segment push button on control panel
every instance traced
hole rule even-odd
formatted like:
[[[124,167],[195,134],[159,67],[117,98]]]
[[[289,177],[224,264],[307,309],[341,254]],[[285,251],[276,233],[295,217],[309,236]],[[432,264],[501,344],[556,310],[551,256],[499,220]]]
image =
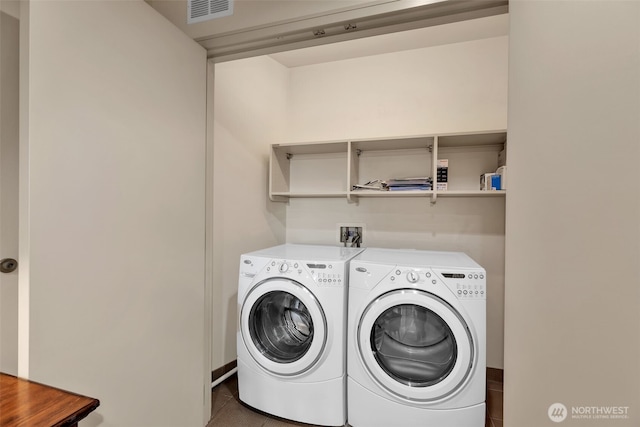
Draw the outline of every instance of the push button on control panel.
[[[342,275],[338,273],[318,273],[312,272],[313,276],[317,283],[324,285],[335,285],[339,286],[343,284]]]
[[[485,276],[483,272],[470,272],[465,274],[460,273],[450,274],[452,279],[460,279],[455,281],[455,293],[458,298],[466,300],[471,299],[476,299],[481,300],[486,298],[486,289]]]

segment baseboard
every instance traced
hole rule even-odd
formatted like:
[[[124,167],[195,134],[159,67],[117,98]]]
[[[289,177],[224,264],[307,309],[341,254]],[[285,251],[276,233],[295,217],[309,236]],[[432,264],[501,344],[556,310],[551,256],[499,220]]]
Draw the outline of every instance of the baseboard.
[[[503,369],[493,368],[487,367],[487,372],[486,377],[487,381],[493,381],[503,383],[504,381],[504,371]]]
[[[212,382],[217,380],[217,379],[221,377],[228,372],[237,367],[237,360],[233,360],[223,366],[212,371]]]
[[[212,382],[216,380],[221,377],[228,372],[237,367],[237,360],[233,360],[223,366],[212,371]],[[487,371],[486,375],[487,381],[503,382],[504,378],[504,371],[503,369],[487,367]]]

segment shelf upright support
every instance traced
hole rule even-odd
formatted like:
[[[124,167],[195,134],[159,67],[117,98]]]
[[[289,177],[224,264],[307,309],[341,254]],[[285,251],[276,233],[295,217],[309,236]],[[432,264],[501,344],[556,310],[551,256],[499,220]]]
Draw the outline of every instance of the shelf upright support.
[[[438,152],[438,136],[434,134],[433,139],[433,143],[430,150],[431,152],[431,159],[432,163],[431,167],[432,183],[432,194],[430,202],[431,206],[435,205],[437,200],[437,174]]]
[[[275,195],[272,193],[284,192],[288,193],[290,190],[290,162],[291,154],[287,153],[276,144],[272,144],[269,160],[269,199],[274,202],[288,202],[289,198],[284,196]]]
[[[347,199],[348,203],[358,203],[358,197],[353,194],[353,186],[357,184],[358,176],[358,164],[359,166],[358,158],[361,150],[357,149],[354,149],[352,141],[347,141]]]

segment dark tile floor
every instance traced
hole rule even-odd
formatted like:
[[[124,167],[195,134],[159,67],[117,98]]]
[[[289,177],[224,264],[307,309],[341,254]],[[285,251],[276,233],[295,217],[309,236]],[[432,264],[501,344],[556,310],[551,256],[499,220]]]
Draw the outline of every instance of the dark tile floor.
[[[289,426],[310,427],[310,424],[304,424],[282,419],[256,410],[245,405],[238,398],[237,376],[233,375],[213,390],[212,395],[212,418],[207,427],[285,427]],[[503,427],[502,415],[503,411],[503,382],[488,380],[487,385],[487,414],[485,427]]]

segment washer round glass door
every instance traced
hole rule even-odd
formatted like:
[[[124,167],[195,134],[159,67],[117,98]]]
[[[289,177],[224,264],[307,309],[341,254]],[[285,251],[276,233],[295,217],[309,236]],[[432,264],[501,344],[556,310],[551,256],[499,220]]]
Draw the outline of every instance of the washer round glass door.
[[[241,334],[247,349],[257,363],[271,373],[288,376],[300,374],[311,368],[321,356],[326,343],[326,319],[319,303],[313,294],[305,287],[296,281],[280,278],[275,278],[263,281],[254,286],[245,298],[241,311]]]
[[[410,289],[393,291],[381,296],[369,304],[361,318],[357,333],[357,337],[360,356],[369,373],[384,389],[395,395],[409,400],[425,402],[443,399],[458,390],[468,377],[475,359],[473,341],[466,323],[450,304],[435,295],[422,291]]]

